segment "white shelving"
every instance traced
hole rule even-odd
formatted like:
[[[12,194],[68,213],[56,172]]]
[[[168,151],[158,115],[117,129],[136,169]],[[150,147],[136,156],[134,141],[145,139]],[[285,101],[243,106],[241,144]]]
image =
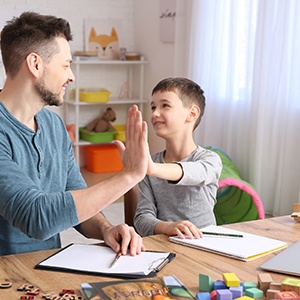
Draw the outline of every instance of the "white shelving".
[[[66,96],[65,107],[65,120],[67,124],[72,114],[73,114],[75,129],[75,140],[74,144],[75,156],[78,164],[80,165],[80,146],[90,144],[89,142],[80,140],[79,137],[79,127],[83,125],[80,124],[81,110],[90,108],[92,113],[95,111],[95,107],[107,106],[118,107],[125,105],[124,112],[126,115],[129,105],[135,104],[139,105],[140,110],[143,111],[143,104],[148,101],[143,98],[144,90],[144,67],[147,61],[143,59],[136,61],[130,61],[112,60],[104,61],[97,58],[89,58],[76,56],[72,64],[72,68],[75,76],[75,83],[70,85],[74,88],[75,92],[74,98],[71,100],[69,88]],[[79,98],[79,89],[88,84],[83,82],[88,76],[97,77],[87,73],[87,67],[91,72],[96,72],[97,76],[99,71],[99,78],[103,78],[110,73],[121,72],[125,73],[125,78],[121,84],[127,83],[127,95],[132,97],[119,97],[121,90],[114,90],[108,102],[82,102]],[[104,68],[106,70],[100,70]],[[84,77],[81,77],[82,73]],[[98,68],[95,70],[91,69]]]

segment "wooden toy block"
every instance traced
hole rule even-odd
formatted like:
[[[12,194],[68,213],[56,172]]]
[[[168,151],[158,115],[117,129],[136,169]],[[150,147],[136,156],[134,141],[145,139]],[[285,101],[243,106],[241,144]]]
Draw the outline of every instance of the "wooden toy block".
[[[196,295],[197,300],[211,300],[211,297],[209,292],[201,292]]]
[[[275,299],[275,296],[276,292],[280,291],[281,290],[272,289],[268,289],[266,295],[267,300]]]
[[[237,300],[253,300],[254,298],[247,296],[243,296],[239,298],[234,299]]]
[[[223,280],[218,280],[214,282],[214,284],[213,289],[215,290],[224,289],[228,289],[228,288],[226,284]]]
[[[299,295],[300,293],[300,280],[298,279],[290,278],[286,278],[281,284],[281,291],[293,291]]]
[[[268,289],[269,289],[270,285],[273,281],[272,276],[268,273],[260,273],[257,275],[258,281],[258,288],[262,290],[265,296]]]
[[[224,280],[227,287],[235,286],[239,286],[240,285],[240,281],[237,276],[233,273],[223,273],[223,280]]]
[[[199,274],[199,291],[207,292],[211,292],[213,289],[214,283],[212,279],[208,276],[203,274]]]
[[[296,292],[292,291],[277,291],[275,294],[275,299],[293,299],[300,298],[299,296]]]
[[[245,295],[251,297],[255,299],[261,298],[265,295],[264,294],[263,290],[256,288],[250,288],[245,291]]]
[[[217,295],[216,299],[219,300],[232,300],[233,298],[233,296],[230,290],[228,289],[219,289],[221,290],[217,290],[217,294],[215,295]]]
[[[249,288],[257,288],[258,286],[259,285],[255,282],[244,282],[243,287],[244,287],[244,291]]]
[[[229,290],[231,291],[233,298],[234,299],[239,298],[243,296],[243,286],[239,286],[237,287],[230,287]]]
[[[0,289],[4,289],[9,288],[12,286],[12,282],[6,281],[2,282],[0,282]]]
[[[216,300],[216,296],[217,298],[216,294],[217,292],[218,291],[214,290],[210,292],[210,296],[211,300]]]
[[[294,219],[294,220],[299,221],[300,221],[300,203],[293,203],[293,214],[292,212],[291,217],[295,218]]]
[[[270,289],[275,290],[276,290],[280,291],[281,289],[281,283],[272,282],[270,285]]]

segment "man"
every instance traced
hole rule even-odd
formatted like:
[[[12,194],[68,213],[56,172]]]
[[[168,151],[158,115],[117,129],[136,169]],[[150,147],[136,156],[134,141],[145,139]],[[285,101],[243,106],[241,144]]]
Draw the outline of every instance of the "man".
[[[44,108],[47,105],[61,106],[68,83],[75,80],[70,65],[72,61],[69,43],[72,38],[69,24],[65,19],[42,15],[32,12],[26,12],[6,23],[1,33],[1,52],[7,77],[0,98],[0,255],[40,250],[60,247],[59,232],[73,226],[87,237],[102,239],[117,252],[126,253],[130,245],[130,255],[136,255],[145,249],[141,238],[134,229],[124,224],[113,227],[100,212],[104,208],[120,197],[144,177],[147,170],[147,160],[149,153],[147,142],[147,125],[142,120],[141,113],[135,105],[129,109],[126,125],[126,149],[122,143],[117,141],[116,144],[121,154],[124,166],[123,170],[112,177],[88,188],[81,175],[74,158],[71,142],[62,120],[54,113]]]

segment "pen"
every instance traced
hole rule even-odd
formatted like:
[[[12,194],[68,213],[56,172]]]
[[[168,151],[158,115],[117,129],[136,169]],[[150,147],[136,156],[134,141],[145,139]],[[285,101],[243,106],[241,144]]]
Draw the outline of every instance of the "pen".
[[[211,232],[207,232],[203,231],[201,232],[205,235],[209,235],[222,236],[234,237],[238,237],[242,238],[243,236],[244,235],[236,234],[223,233]]]
[[[120,257],[121,257],[122,253],[120,252],[118,252],[115,257],[110,266],[110,268],[113,267]]]

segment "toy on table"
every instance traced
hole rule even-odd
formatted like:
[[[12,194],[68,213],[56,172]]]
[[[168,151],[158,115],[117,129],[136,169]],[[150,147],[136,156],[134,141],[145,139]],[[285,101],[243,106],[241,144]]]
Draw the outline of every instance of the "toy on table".
[[[291,217],[293,217],[295,221],[296,221],[300,222],[300,203],[293,203],[293,214],[292,212]]]
[[[116,114],[114,110],[110,107],[108,107],[103,114],[103,115],[95,119],[86,126],[85,129],[86,131],[95,132],[105,132],[116,131],[116,130],[111,123],[112,121],[113,123],[116,119]]]

